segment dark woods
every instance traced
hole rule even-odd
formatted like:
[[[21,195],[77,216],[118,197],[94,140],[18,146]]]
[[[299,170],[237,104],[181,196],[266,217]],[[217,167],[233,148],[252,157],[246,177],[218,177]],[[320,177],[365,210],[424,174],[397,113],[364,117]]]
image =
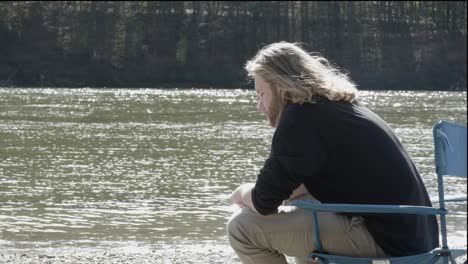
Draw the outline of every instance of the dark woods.
[[[466,90],[466,39],[467,5],[465,1],[360,1],[352,2],[330,1],[326,2],[286,1],[271,2],[249,1],[205,1],[105,2],[89,1],[33,2],[0,2],[0,86],[143,87],[208,87],[227,88],[248,87],[242,65],[263,45],[282,40],[303,43],[308,50],[319,52],[341,68],[346,70],[362,89],[443,90]]]

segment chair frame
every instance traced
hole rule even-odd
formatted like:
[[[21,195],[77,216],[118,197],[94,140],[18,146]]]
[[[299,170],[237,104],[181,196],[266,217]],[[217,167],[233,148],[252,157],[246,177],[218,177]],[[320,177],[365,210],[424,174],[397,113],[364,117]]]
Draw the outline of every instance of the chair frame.
[[[308,256],[322,264],[400,264],[409,263],[426,264],[439,263],[438,261],[442,260],[443,264],[448,264],[449,260],[452,264],[456,264],[453,253],[466,254],[466,249],[449,249],[447,242],[447,237],[446,216],[448,212],[445,206],[445,202],[454,201],[466,201],[466,198],[459,198],[447,200],[444,199],[444,187],[443,178],[445,175],[458,176],[466,178],[466,126],[446,121],[440,121],[433,126],[435,169],[437,177],[439,200],[439,207],[400,205],[377,205],[355,204],[324,204],[298,200],[293,201],[293,205],[303,209],[310,210],[313,214],[315,251]],[[319,226],[317,212],[352,213],[386,213],[436,215],[440,215],[440,234],[442,238],[442,243],[441,247],[434,249],[430,252],[414,256],[381,258],[356,258],[352,257],[331,255],[323,253],[320,238]],[[445,151],[447,146],[454,151],[450,143],[450,137],[444,131],[445,127],[451,127],[460,130],[463,135],[464,132],[464,155],[464,171],[457,168],[455,171],[448,169]]]

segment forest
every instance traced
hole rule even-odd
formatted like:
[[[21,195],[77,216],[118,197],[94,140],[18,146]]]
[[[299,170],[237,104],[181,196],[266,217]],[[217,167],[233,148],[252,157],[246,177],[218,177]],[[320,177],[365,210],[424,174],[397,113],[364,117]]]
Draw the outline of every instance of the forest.
[[[248,88],[254,85],[247,80],[243,65],[262,47],[273,42],[282,41],[299,42],[310,52],[320,53],[345,72],[357,83],[360,89],[371,90],[430,90],[467,91],[467,59],[467,1],[0,1],[0,86],[15,87],[117,87],[136,88],[140,87],[187,88]]]

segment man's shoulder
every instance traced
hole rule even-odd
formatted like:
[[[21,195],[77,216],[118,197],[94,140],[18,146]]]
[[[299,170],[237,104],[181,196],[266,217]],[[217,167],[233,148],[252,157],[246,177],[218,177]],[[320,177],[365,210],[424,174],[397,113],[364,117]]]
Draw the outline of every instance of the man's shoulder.
[[[299,127],[303,128],[305,126],[311,126],[311,121],[315,120],[319,120],[322,115],[323,111],[320,110],[321,107],[314,103],[307,103],[309,102],[301,104],[297,103],[288,103],[285,107],[282,113],[281,119],[278,127],[284,128]]]
[[[290,120],[299,119],[305,115],[306,113],[310,112],[310,107],[309,103],[305,103],[301,104],[297,103],[288,103],[285,107],[282,114],[284,120],[285,119]]]
[[[319,98],[313,100],[309,102],[305,102],[301,104],[299,103],[288,103],[285,107],[284,112],[291,114],[301,113],[305,113],[309,112],[313,110],[317,111],[334,107],[334,103],[337,103],[324,98],[319,97]]]

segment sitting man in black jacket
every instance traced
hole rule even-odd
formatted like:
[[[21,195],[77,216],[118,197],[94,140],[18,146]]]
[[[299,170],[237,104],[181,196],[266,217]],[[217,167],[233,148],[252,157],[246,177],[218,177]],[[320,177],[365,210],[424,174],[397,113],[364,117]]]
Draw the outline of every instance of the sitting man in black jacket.
[[[279,42],[264,47],[245,65],[249,75],[255,79],[255,88],[259,97],[258,108],[266,114],[271,126],[276,128],[272,142],[270,155],[259,173],[255,184],[250,183],[239,186],[231,195],[231,202],[240,206],[228,222],[229,242],[244,263],[287,263],[283,254],[298,257],[298,261],[314,250],[312,217],[307,211],[293,207],[281,206],[285,201],[298,198],[316,200],[325,203],[374,204],[399,204],[431,206],[427,192],[416,167],[393,131],[382,119],[359,102],[357,89],[350,79],[331,65],[325,58],[309,54],[297,44]],[[369,257],[402,256],[426,252],[438,246],[438,224],[435,216],[404,214],[349,214],[319,213],[319,220],[323,251],[340,255]]]

